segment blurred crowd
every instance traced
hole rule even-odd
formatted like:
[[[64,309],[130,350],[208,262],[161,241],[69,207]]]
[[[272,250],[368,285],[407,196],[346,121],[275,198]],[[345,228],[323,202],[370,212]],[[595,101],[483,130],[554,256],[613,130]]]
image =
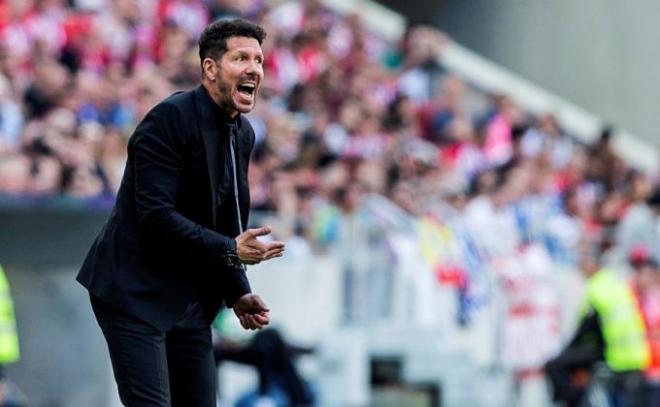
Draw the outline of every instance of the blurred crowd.
[[[339,15],[324,7],[319,0],[270,2],[260,0],[7,0],[0,2],[0,193],[3,197],[39,200],[65,196],[84,202],[112,202],[124,169],[127,138],[148,109],[176,90],[195,87],[201,75],[195,41],[206,24],[215,19],[240,16],[260,22],[268,33],[264,48],[266,75],[255,111],[248,115],[258,137],[249,172],[253,210],[276,214],[278,232],[283,238],[298,236],[321,248],[340,237],[337,219],[356,210],[365,197],[374,194],[386,197],[408,215],[468,232],[481,258],[498,258],[533,242],[542,243],[555,260],[576,264],[576,244],[585,237],[599,242],[603,250],[623,244],[625,250],[643,242],[658,254],[658,174],[644,174],[622,160],[610,145],[616,129],[604,128],[594,145],[584,145],[566,133],[551,113],[534,117],[505,95],[493,95],[476,88],[442,67],[442,52],[449,39],[436,30],[423,26],[410,27],[396,43],[367,30],[358,14]]]
[[[490,95],[470,86],[442,68],[442,49],[448,40],[439,32],[426,27],[411,27],[396,44],[366,30],[358,14],[340,16],[324,8],[319,1],[269,2],[262,0],[6,0],[0,3],[0,190],[5,196],[94,198],[114,195],[122,175],[127,137],[149,108],[175,90],[193,87],[199,82],[199,64],[195,43],[205,24],[222,17],[243,16],[260,22],[269,34],[263,46],[266,57],[266,76],[256,111],[249,115],[258,137],[250,174],[254,209],[276,212],[288,222],[288,233],[301,233],[301,223],[326,202],[345,209],[356,204],[365,193],[383,194],[413,216],[431,215],[443,218],[458,210],[484,224],[482,229],[499,228],[498,222],[540,222],[541,217],[525,220],[489,216],[493,213],[517,204],[536,206],[535,211],[552,211],[563,214],[561,233],[607,234],[622,219],[632,212],[651,195],[655,180],[624,163],[610,147],[611,131],[605,128],[597,144],[585,147],[566,134],[551,114],[533,118],[504,95]],[[496,244],[502,246],[516,239],[503,239]],[[540,230],[541,225],[531,225],[529,233]]]
[[[644,201],[652,188],[652,180],[627,166],[611,149],[607,129],[596,146],[583,146],[564,133],[551,114],[533,118],[504,95],[485,95],[444,70],[438,59],[447,40],[441,33],[425,27],[410,28],[397,44],[366,31],[358,15],[338,16],[315,1],[267,3],[261,0],[26,0],[4,0],[0,5],[0,191],[9,195],[95,197],[116,192],[123,169],[127,136],[150,107],[175,90],[194,86],[199,80],[199,63],[195,45],[199,33],[210,20],[239,15],[261,22],[269,34],[264,46],[267,74],[256,111],[249,116],[259,137],[250,174],[255,209],[275,211],[287,217],[306,217],[318,198],[345,206],[365,192],[384,194],[414,216],[438,211],[440,201],[459,209],[474,198],[491,198],[497,208],[531,195],[553,195],[567,214],[593,232],[612,226],[637,202]]]
[[[394,43],[366,29],[359,14],[338,15],[317,1],[201,0],[0,0],[0,199],[34,202],[64,198],[91,205],[110,206],[124,170],[127,138],[148,109],[175,91],[198,85],[201,71],[195,42],[203,28],[215,19],[239,16],[259,22],[269,34],[264,43],[266,74],[255,110],[248,115],[257,137],[249,174],[253,211],[274,214],[276,232],[282,239],[299,238],[303,247],[322,249],[334,245],[368,245],[379,238],[367,232],[365,239],[349,238],[356,220],[366,217],[389,226],[393,221],[374,196],[386,197],[400,215],[421,221],[416,227],[422,253],[438,281],[458,287],[462,323],[469,321],[469,309],[480,297],[478,284],[485,269],[497,271],[512,294],[518,281],[510,259],[555,267],[578,268],[579,245],[586,240],[596,244],[606,263],[626,266],[627,255],[643,245],[655,260],[660,253],[660,194],[658,174],[646,174],[622,160],[611,145],[617,129],[604,127],[592,145],[585,145],[566,132],[551,113],[533,117],[506,95],[485,93],[442,66],[443,49],[450,40],[437,30],[413,25]],[[387,263],[387,256],[406,257],[391,238],[391,252],[377,260]],[[346,260],[347,269],[360,267],[355,257]]]
[[[551,113],[533,117],[506,95],[492,94],[479,90],[442,66],[443,49],[450,40],[437,30],[424,26],[412,26],[395,43],[367,29],[359,14],[340,15],[324,7],[320,1],[206,0],[5,0],[0,2],[0,198],[26,203],[62,198],[92,206],[111,206],[124,169],[127,139],[146,111],[173,92],[198,85],[200,72],[196,41],[202,29],[212,20],[241,16],[261,23],[269,34],[264,43],[266,74],[255,110],[248,115],[257,137],[249,175],[254,213],[271,213],[281,238],[302,238],[305,247],[323,248],[348,238],[341,222],[358,211],[366,196],[384,196],[409,217],[423,220],[456,237],[461,254],[426,255],[443,280],[464,281],[487,263],[515,254],[531,244],[541,244],[555,263],[577,265],[577,245],[582,239],[597,241],[603,251],[623,263],[627,251],[640,244],[648,245],[656,256],[660,251],[658,174],[645,174],[622,160],[612,147],[614,128],[604,128],[593,145],[582,144],[566,132]]]

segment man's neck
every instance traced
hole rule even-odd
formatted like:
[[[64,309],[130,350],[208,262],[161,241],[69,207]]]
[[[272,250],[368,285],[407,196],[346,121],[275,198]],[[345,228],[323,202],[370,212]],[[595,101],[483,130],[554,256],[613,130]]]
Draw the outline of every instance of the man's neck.
[[[232,121],[235,120],[238,115],[237,111],[233,109],[227,108],[227,106],[223,106],[221,102],[221,97],[219,91],[205,80],[202,80],[202,86],[204,87],[216,106],[221,110],[228,119]]]

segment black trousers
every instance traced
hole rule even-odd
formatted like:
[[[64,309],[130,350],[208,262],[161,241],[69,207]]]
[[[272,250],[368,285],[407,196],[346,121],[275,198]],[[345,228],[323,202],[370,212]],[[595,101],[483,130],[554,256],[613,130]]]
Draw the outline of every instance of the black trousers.
[[[114,373],[122,403],[130,407],[154,406],[209,407],[215,406],[217,375],[214,360],[210,327],[204,320],[199,306],[192,307],[175,327],[168,331],[161,331],[146,323],[110,305],[91,295],[92,308],[107,342]]]

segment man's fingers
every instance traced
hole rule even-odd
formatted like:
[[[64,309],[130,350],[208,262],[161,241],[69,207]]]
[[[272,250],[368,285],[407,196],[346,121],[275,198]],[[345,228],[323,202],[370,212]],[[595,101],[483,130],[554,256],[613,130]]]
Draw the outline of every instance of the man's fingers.
[[[241,326],[245,329],[253,329],[253,324],[249,317],[249,314],[244,314],[240,316],[239,319]]]
[[[245,239],[237,239],[237,252],[242,263],[249,264],[256,264],[264,260],[264,259],[273,257],[273,251],[284,249],[285,245],[284,242],[279,241],[265,242],[256,238],[271,233],[271,228],[267,226],[259,228],[249,229],[239,236],[246,235]]]
[[[247,253],[245,254],[249,257],[257,257],[263,255],[267,250],[265,245],[257,240],[256,240],[252,242],[251,241],[250,246],[246,247]]]
[[[266,261],[272,259],[276,257],[281,257],[281,254],[277,255],[279,254],[269,254],[264,257],[263,261]]]
[[[263,260],[264,261],[279,257],[282,257],[283,253],[283,251],[278,251],[280,252],[273,252],[269,254],[266,255]]]
[[[260,329],[269,324],[270,320],[269,311],[266,305],[258,295],[252,294],[247,294],[239,300],[242,304],[240,308],[235,308],[235,312],[243,328],[251,330]]]
[[[240,315],[242,316],[239,316],[239,321],[241,325],[244,329],[248,329],[248,326],[244,315]]]
[[[247,316],[249,323],[250,327],[253,329],[261,329],[266,325],[269,323],[269,318],[259,314],[250,314]]]
[[[284,252],[284,247],[277,247],[269,250],[265,253],[264,254],[263,259],[266,260]]]
[[[268,251],[279,248],[284,249],[285,247],[285,243],[281,241],[272,241],[274,242],[270,242],[264,243],[264,249]]]
[[[276,242],[270,242],[264,245],[265,250],[264,257],[264,258],[271,257],[276,253],[280,253],[285,250],[285,245],[284,243],[279,241],[274,241]]]
[[[269,321],[270,319],[270,315],[269,310],[267,311],[263,311],[258,313],[260,316],[268,318]]]
[[[252,229],[248,229],[248,232],[254,237],[266,235],[271,233],[271,228],[267,226]]]
[[[270,319],[268,315],[266,314],[254,314],[254,317],[255,321],[259,323],[261,327],[262,327],[269,324]]]
[[[275,256],[280,253],[282,253],[285,249],[285,245],[284,243],[279,241],[274,241],[276,242],[270,242],[264,245],[266,251],[263,256],[263,259],[266,260]]]
[[[247,314],[249,315],[246,315],[247,324],[250,330],[251,329],[260,329],[262,326],[262,324],[257,321],[255,317],[255,315]]]

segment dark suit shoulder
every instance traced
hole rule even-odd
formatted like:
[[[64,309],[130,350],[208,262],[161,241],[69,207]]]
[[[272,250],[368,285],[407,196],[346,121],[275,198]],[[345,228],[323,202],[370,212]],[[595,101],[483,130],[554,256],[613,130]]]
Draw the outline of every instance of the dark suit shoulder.
[[[147,113],[143,121],[154,120],[163,124],[167,124],[175,128],[179,128],[184,125],[188,126],[188,118],[195,115],[194,110],[193,91],[179,91],[174,93],[157,104]]]
[[[188,90],[184,91],[179,91],[175,92],[161,102],[163,104],[171,104],[180,107],[184,107],[193,106],[193,90]]]
[[[152,109],[152,112],[169,114],[186,115],[193,114],[194,110],[193,91],[178,91],[163,100]],[[182,118],[180,117],[169,118],[179,120]]]
[[[179,96],[179,94],[175,94],[161,101],[151,108],[144,117],[143,121],[151,120],[155,120],[171,122],[176,122],[181,117],[176,117],[183,114],[182,107],[185,105],[175,96]]]

